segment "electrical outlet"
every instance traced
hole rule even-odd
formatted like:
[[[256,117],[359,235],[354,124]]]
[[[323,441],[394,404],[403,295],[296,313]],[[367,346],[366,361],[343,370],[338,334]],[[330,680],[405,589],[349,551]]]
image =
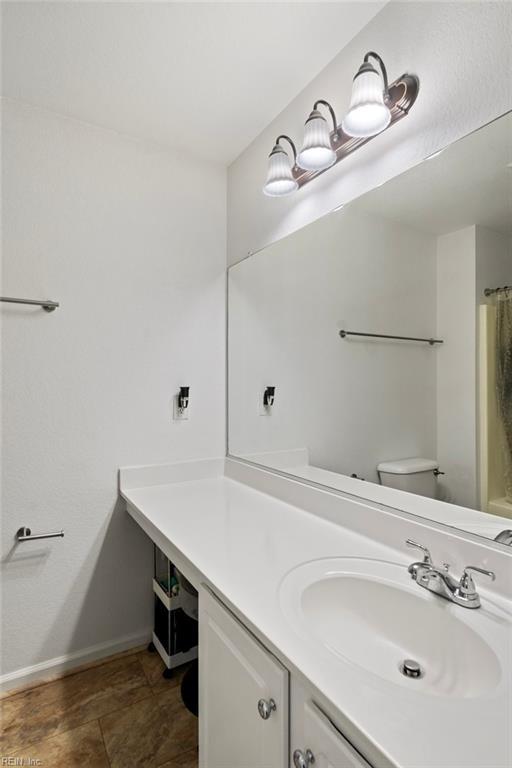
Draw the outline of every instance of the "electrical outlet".
[[[186,409],[181,409],[178,404],[179,394],[176,394],[173,399],[173,419],[176,421],[184,421],[189,420],[190,416],[190,403]]]
[[[273,407],[263,405],[263,398],[264,390],[258,395],[258,414],[261,416],[267,416],[267,417],[271,416]]]

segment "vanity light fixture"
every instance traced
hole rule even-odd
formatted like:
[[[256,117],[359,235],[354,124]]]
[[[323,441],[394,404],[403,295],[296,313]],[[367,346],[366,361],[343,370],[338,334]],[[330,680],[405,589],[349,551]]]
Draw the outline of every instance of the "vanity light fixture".
[[[269,156],[267,178],[263,190],[266,195],[271,196],[283,196],[295,191],[299,186],[293,174],[293,170],[296,166],[297,162],[297,156],[295,144],[287,135],[280,135],[277,138],[274,146]],[[293,155],[293,166],[288,154],[279,142],[284,138],[290,145]]]
[[[419,81],[416,75],[404,74],[389,85],[386,67],[381,57],[372,50],[365,54],[362,64],[354,77],[350,107],[341,124],[337,123],[334,110],[330,103],[322,99],[316,101],[304,127],[304,139],[302,147],[298,155],[292,138],[286,135],[279,135],[270,154],[267,178],[263,190],[265,194],[276,197],[287,195],[302,187],[395,123],[406,117],[417,98],[419,90]],[[320,110],[320,105],[328,109],[334,128],[330,132],[328,121]],[[293,161],[280,143],[283,138],[289,143],[293,153]]]
[[[336,162],[336,154],[332,146],[330,133],[327,121],[318,108],[320,104],[327,107],[330,113],[333,125],[333,135],[334,141],[338,141],[337,124],[336,116],[332,107],[326,100],[317,100],[313,106],[313,109],[305,123],[303,146],[297,157],[297,165],[306,170],[318,171],[327,169]]]
[[[349,110],[342,122],[342,130],[349,136],[361,138],[372,137],[386,129],[391,121],[391,114],[388,104],[390,97],[388,83],[387,70],[381,57],[376,52],[368,52],[365,56],[363,62],[353,80],[352,95]],[[380,74],[370,61],[370,57],[376,60],[380,68]]]

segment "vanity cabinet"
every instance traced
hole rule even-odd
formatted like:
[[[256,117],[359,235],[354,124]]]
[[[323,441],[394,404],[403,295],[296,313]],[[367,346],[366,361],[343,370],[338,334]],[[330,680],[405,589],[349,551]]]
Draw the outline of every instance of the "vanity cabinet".
[[[200,686],[199,703],[199,720],[200,738],[199,761],[200,768],[287,768],[289,745],[288,701],[289,673],[206,588],[200,589],[199,671]]]
[[[200,687],[199,698],[199,768],[372,768],[342,734],[328,716],[316,704],[309,693],[295,677],[289,678],[289,672],[238,620],[207,588],[202,587],[199,594],[199,671]]]
[[[327,715],[319,708],[309,695],[296,680],[292,678],[291,685],[291,728],[290,751],[290,768],[371,768],[368,762],[362,757],[342,734]]]

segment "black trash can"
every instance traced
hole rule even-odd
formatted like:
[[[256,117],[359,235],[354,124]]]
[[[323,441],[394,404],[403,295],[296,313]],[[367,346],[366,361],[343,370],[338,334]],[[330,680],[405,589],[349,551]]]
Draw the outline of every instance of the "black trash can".
[[[198,715],[198,661],[196,658],[184,674],[181,685],[181,695],[183,703],[188,710],[197,717]]]

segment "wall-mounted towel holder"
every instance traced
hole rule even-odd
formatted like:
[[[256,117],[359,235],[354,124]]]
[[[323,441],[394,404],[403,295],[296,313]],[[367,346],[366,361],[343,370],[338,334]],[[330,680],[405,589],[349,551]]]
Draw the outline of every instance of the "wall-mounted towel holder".
[[[38,540],[50,538],[64,537],[64,530],[53,532],[37,534],[32,534],[31,529],[23,525],[16,533],[16,538],[18,542],[21,542],[34,540]]]
[[[7,297],[0,297],[0,302],[14,303],[19,304],[32,305],[41,306],[45,311],[50,312],[54,311],[58,306],[59,308],[59,303],[54,301],[48,300],[36,300],[19,298]]]
[[[349,331],[343,329],[339,331],[339,337],[344,338],[351,336],[378,338],[398,340],[422,342],[427,343],[431,346],[444,343],[442,339],[415,337],[393,335],[372,333],[368,333]]]

